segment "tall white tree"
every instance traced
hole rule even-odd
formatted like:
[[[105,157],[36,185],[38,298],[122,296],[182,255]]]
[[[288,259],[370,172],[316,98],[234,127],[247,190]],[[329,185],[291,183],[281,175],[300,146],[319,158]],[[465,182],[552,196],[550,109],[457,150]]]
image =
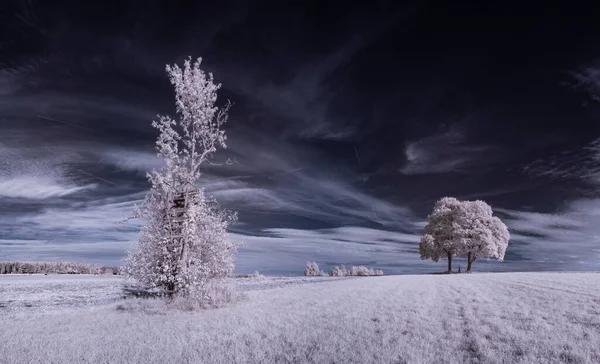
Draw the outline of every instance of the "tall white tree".
[[[125,274],[135,279],[148,288],[159,288],[165,293],[197,296],[204,303],[210,304],[224,279],[232,273],[237,247],[228,236],[227,226],[237,218],[234,213],[223,210],[196,185],[202,174],[201,166],[205,163],[210,163],[210,159],[218,147],[226,148],[226,134],[221,128],[227,120],[230,102],[220,109],[216,104],[218,91],[221,85],[215,84],[211,73],[206,74],[200,67],[201,57],[192,64],[189,57],[183,67],[166,65],[166,71],[175,90],[176,110],[179,117],[176,121],[167,116],[160,116],[158,121],[153,121],[152,125],[160,131],[156,144],[157,155],[165,161],[161,170],[154,170],[146,174],[152,186],[141,206],[136,206],[131,218],[143,218],[147,223],[141,227],[138,245],[128,252],[123,269]]]
[[[452,258],[462,253],[463,249],[457,229],[461,211],[461,203],[458,199],[451,197],[444,197],[437,201],[432,212],[427,218],[427,224],[424,230],[424,234],[419,245],[419,250],[421,259],[431,259],[436,262],[441,258],[446,258],[448,261],[448,272],[452,272]]]

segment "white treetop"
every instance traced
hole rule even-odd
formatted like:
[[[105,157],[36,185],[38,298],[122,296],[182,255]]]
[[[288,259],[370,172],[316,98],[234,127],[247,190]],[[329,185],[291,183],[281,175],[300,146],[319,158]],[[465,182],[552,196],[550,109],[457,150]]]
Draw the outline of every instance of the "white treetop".
[[[470,272],[472,262],[479,257],[503,259],[508,245],[509,233],[507,228],[498,217],[493,216],[491,207],[483,201],[460,201],[456,198],[444,197],[435,204],[433,211],[428,217],[427,224],[419,246],[421,259],[431,259],[436,262],[441,258],[448,258],[448,271],[451,271],[451,257],[467,255],[468,259],[467,271]]]
[[[192,65],[190,57],[185,61],[183,69],[176,65],[165,68],[175,89],[176,109],[180,118],[176,121],[167,116],[162,116],[151,124],[160,131],[156,144],[157,155],[165,160],[164,166],[159,170],[152,170],[147,176],[152,186],[142,205],[135,207],[131,218],[144,218],[148,223],[141,228],[138,245],[130,251],[125,262],[124,272],[149,288],[159,288],[170,293],[197,294],[207,304],[213,299],[210,295],[218,284],[232,272],[237,246],[230,240],[226,228],[235,218],[235,214],[220,210],[215,202],[205,196],[203,189],[197,188],[195,184],[201,175],[201,165],[209,160],[218,147],[226,148],[226,136],[221,127],[226,121],[230,103],[221,109],[215,105],[220,84],[214,84],[212,74],[206,74],[200,69],[201,59],[196,60]]]

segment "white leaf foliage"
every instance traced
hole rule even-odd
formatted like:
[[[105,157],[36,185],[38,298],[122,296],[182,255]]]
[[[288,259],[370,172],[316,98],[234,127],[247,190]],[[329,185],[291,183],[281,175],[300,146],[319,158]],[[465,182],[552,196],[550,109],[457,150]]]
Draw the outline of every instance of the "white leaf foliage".
[[[428,217],[425,229],[419,245],[421,259],[431,259],[436,262],[441,258],[448,258],[467,255],[471,262],[478,258],[495,258],[502,261],[505,255],[510,235],[506,226],[498,217],[494,216],[491,207],[483,201],[463,201],[450,197],[445,197],[437,201],[432,212]]]
[[[427,218],[427,224],[425,228],[424,233],[419,245],[421,259],[431,259],[436,262],[441,258],[456,256],[462,252],[462,246],[457,232],[461,207],[461,203],[458,199],[450,197],[444,197],[436,202],[432,212]]]
[[[494,258],[503,261],[510,237],[508,229],[504,223],[497,217],[492,215],[492,209],[488,204],[480,200],[475,201],[462,201],[461,229],[460,233],[465,254],[471,253],[472,258]]]
[[[352,266],[348,271],[344,265],[340,266],[335,266],[332,270],[331,276],[337,277],[352,276],[380,276],[384,275],[383,270],[374,270],[364,266]]]
[[[312,262],[308,261],[305,267],[304,274],[306,276],[321,276],[321,272],[317,263],[316,262]]]
[[[349,271],[348,274],[350,276],[372,276],[383,275],[383,271],[379,270],[373,270],[367,267],[363,266],[352,266]]]
[[[130,250],[124,264],[124,273],[138,281],[147,288],[157,288],[165,292],[196,296],[208,305],[214,300],[213,293],[233,271],[237,247],[228,236],[227,228],[236,218],[235,214],[219,208],[215,201],[206,196],[203,189],[197,188],[195,184],[202,175],[201,165],[208,162],[218,147],[225,148],[226,133],[220,128],[226,122],[230,103],[223,108],[216,107],[217,94],[220,84],[215,84],[212,75],[204,73],[200,68],[201,58],[192,63],[189,57],[184,64],[183,69],[176,65],[165,67],[174,88],[178,119],[174,120],[167,116],[159,116],[159,121],[153,121],[152,125],[160,131],[156,143],[157,155],[165,160],[164,166],[159,170],[150,171],[147,176],[152,186],[141,206],[135,206],[131,218],[141,218],[147,221],[140,232],[138,245]]]
[[[335,266],[332,270],[332,271],[331,275],[335,277],[340,277],[347,276],[348,274],[348,272],[345,266],[343,265],[339,266]]]

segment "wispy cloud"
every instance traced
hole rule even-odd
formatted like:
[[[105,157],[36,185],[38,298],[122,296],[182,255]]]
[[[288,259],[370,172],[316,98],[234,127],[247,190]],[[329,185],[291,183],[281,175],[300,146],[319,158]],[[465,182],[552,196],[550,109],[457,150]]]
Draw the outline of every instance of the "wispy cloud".
[[[504,221],[511,231],[511,239],[508,252],[512,255],[515,263],[529,269],[561,270],[561,269],[584,270],[597,270],[600,257],[600,226],[597,222],[600,217],[600,200],[594,199],[581,199],[569,203],[560,211],[553,213],[528,212],[502,209],[495,209],[503,215]],[[510,256],[506,260],[511,261]],[[520,265],[519,260],[523,261]]]
[[[407,175],[424,174],[430,174],[454,172],[460,172],[466,170],[473,162],[481,160],[481,153],[488,151],[492,148],[489,146],[474,144],[469,144],[463,132],[457,127],[453,127],[445,131],[415,141],[407,142],[405,149],[406,164],[400,169],[400,172]]]
[[[565,151],[548,155],[537,159],[527,164],[522,168],[524,172],[534,177],[547,177],[559,180],[576,180],[589,183],[595,186],[600,185],[600,138],[593,141],[584,147],[579,149]]]
[[[13,216],[0,216],[0,226],[5,233],[0,243],[0,260],[60,260],[90,262],[105,264],[119,264],[127,249],[136,242],[140,224],[139,220],[125,224],[118,224],[117,221],[129,215],[135,202],[141,202],[142,193],[134,195],[82,200],[53,207],[49,206],[40,210],[15,212]]]
[[[389,273],[408,273],[426,269],[426,264],[419,259],[417,244],[419,237],[415,235],[360,227],[342,227],[338,228],[314,230],[290,229],[266,229],[262,232],[267,236],[251,236],[235,235],[234,238],[246,245],[241,249],[236,267],[241,271],[251,271],[256,268],[264,272],[285,272],[291,274],[298,274],[302,271],[307,261],[317,261],[322,269],[329,270],[335,265],[343,264],[350,265],[367,265],[385,270]],[[261,266],[257,268],[256,259],[260,257]]]
[[[258,170],[260,174],[246,170],[247,166],[239,166],[245,172],[237,175],[252,174],[247,178],[239,178],[221,179],[209,176],[198,183],[218,200],[227,205],[241,209],[251,213],[261,212],[282,213],[305,217],[334,224],[357,224],[374,223],[390,227],[411,229],[414,217],[409,208],[372,195],[347,180],[342,172],[332,173],[312,164],[310,160],[294,165],[281,159],[282,153],[270,152],[273,154],[268,165],[268,171]],[[264,157],[269,154],[265,149],[258,152]],[[294,152],[286,155],[298,155],[298,151]],[[278,150],[276,144],[271,146]]]
[[[355,132],[354,128],[348,124],[339,127],[328,113],[328,109],[332,96],[324,83],[327,76],[351,53],[355,52],[363,46],[364,42],[352,39],[347,45],[328,57],[301,67],[292,79],[284,84],[266,83],[263,78],[248,71],[241,74],[237,72],[228,72],[226,67],[220,67],[225,71],[221,73],[227,87],[264,106],[279,119],[288,123],[285,127],[286,135],[300,136],[306,138],[318,138],[336,140],[347,138]],[[228,75],[235,75],[235,79],[229,79]],[[228,67],[237,69],[238,65],[232,65]],[[293,119],[293,123],[288,122]]]
[[[140,203],[141,199],[122,202],[118,202],[95,204],[88,204],[81,206],[74,204],[68,207],[45,208],[34,216],[25,216],[17,218],[17,222],[23,226],[27,225],[39,231],[51,232],[52,236],[47,238],[60,239],[60,234],[64,232],[65,236],[70,236],[74,233],[80,234],[88,239],[104,239],[109,235],[114,236],[110,239],[117,239],[122,234],[123,230],[131,230],[137,224],[124,225],[118,224],[117,221],[121,220],[131,214],[135,202]]]
[[[19,176],[14,178],[5,180],[0,180],[0,197],[35,199],[45,199],[51,197],[61,197],[82,191],[96,188],[97,184],[89,184],[81,186],[61,184],[52,178],[44,177]]]
[[[62,197],[82,191],[94,189],[98,186],[92,183],[81,183],[68,174],[65,163],[71,159],[68,154],[53,155],[45,152],[44,148],[34,148],[29,146],[24,148],[9,147],[2,144],[0,139],[0,197],[34,199],[46,199],[52,197]]]
[[[154,169],[160,169],[164,164],[161,158],[157,157],[156,153],[152,153],[148,151],[144,151],[121,148],[113,148],[99,154],[100,162],[109,164],[123,170],[135,171],[145,175],[145,173]]]
[[[135,240],[127,241],[118,240],[116,241],[94,241],[66,242],[59,240],[39,240],[5,239],[0,241],[0,260],[29,261],[70,261],[103,264],[119,265],[125,251],[134,245]]]
[[[593,64],[583,67],[576,71],[570,73],[574,80],[574,84],[575,88],[583,88],[588,91],[591,97],[596,101],[600,101],[600,68],[598,64]]]
[[[347,254],[357,262],[371,259],[368,252],[350,248],[357,238],[381,241],[382,247],[390,241],[404,234],[393,230],[412,231],[416,219],[410,209],[373,196],[349,181],[351,175],[343,171],[328,170],[315,161],[317,156],[309,150],[288,145],[283,141],[263,135],[263,143],[256,144],[234,136],[235,143],[225,153],[243,156],[238,163],[228,166],[207,168],[199,185],[226,207],[240,211],[240,224],[232,229],[257,231],[257,227],[264,227],[258,234],[275,236],[260,237],[244,236],[243,240],[260,241],[280,244],[272,255],[263,254],[258,260],[254,259],[258,245],[240,252],[240,262],[249,262],[246,266],[255,269],[269,266],[269,261],[284,261],[304,246],[303,239],[311,236],[310,230],[299,228],[298,216],[330,226],[353,224],[354,228],[338,229],[335,233],[325,230],[314,233],[323,235],[324,244],[332,243],[331,247],[319,247],[330,252],[331,259],[337,254]],[[129,215],[135,202],[140,202],[146,190],[126,195],[122,186],[104,183],[111,178],[102,172],[93,184],[99,191],[73,201],[64,201],[59,204],[51,204],[18,214],[0,223],[11,227],[8,237],[13,239],[3,252],[6,258],[19,258],[27,256],[49,259],[64,257],[98,261],[103,257],[112,264],[117,264],[129,246],[135,242],[140,221],[117,226],[115,222]],[[89,175],[101,165],[118,170],[136,172],[140,180],[144,179],[141,174],[150,169],[160,167],[161,163],[150,148],[144,149],[120,146],[95,141],[91,143],[65,141],[55,145],[52,153],[44,153],[40,147],[25,148],[23,143],[4,152],[12,154],[12,160],[24,165],[30,160],[25,151],[34,155],[46,155],[46,162],[38,165],[41,171],[58,171],[64,188],[70,186],[78,191],[89,191]],[[377,231],[359,227],[372,222],[386,228],[377,235]],[[333,248],[339,245],[342,239],[349,253],[335,252]],[[65,197],[72,190],[55,190],[55,197]],[[309,250],[295,258],[302,260],[313,254]],[[273,230],[275,226],[288,226],[289,230]],[[289,222],[281,225],[281,218],[287,218]],[[42,174],[36,181],[41,183],[45,179]],[[114,197],[101,197],[108,193]],[[64,181],[74,181],[72,186]],[[294,235],[294,230],[303,236]]]

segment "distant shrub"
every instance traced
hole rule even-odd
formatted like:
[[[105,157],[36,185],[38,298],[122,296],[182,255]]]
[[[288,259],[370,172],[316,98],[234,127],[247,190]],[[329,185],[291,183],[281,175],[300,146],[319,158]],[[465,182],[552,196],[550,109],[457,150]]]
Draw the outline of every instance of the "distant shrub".
[[[354,266],[352,267],[351,267],[348,275],[353,276],[379,276],[383,275],[383,271],[381,270],[373,270],[368,268],[364,266]]]
[[[316,262],[311,262],[309,261],[305,267],[304,276],[331,276],[335,277],[356,276],[380,276],[384,275],[383,270],[376,270],[370,269],[364,266],[352,266],[349,270],[342,264],[333,268],[330,274],[328,274],[322,270],[320,270]]]
[[[372,275],[370,270],[364,266],[353,266],[350,268],[349,275],[352,276],[367,276],[374,275],[374,272]]]
[[[348,272],[345,266],[343,264],[338,267],[339,266],[335,266],[332,271],[331,275],[335,277],[340,277],[347,276],[348,274]]]
[[[264,278],[264,275],[260,274],[258,270],[257,270],[250,276],[253,278],[259,279]]]
[[[304,275],[307,276],[321,276],[321,272],[317,263],[315,262],[309,262],[311,261],[307,262],[304,272]]]
[[[348,271],[344,265],[335,266],[330,274],[335,277],[354,276],[380,276],[384,275],[383,270],[373,270],[368,268],[364,266],[352,266]]]

